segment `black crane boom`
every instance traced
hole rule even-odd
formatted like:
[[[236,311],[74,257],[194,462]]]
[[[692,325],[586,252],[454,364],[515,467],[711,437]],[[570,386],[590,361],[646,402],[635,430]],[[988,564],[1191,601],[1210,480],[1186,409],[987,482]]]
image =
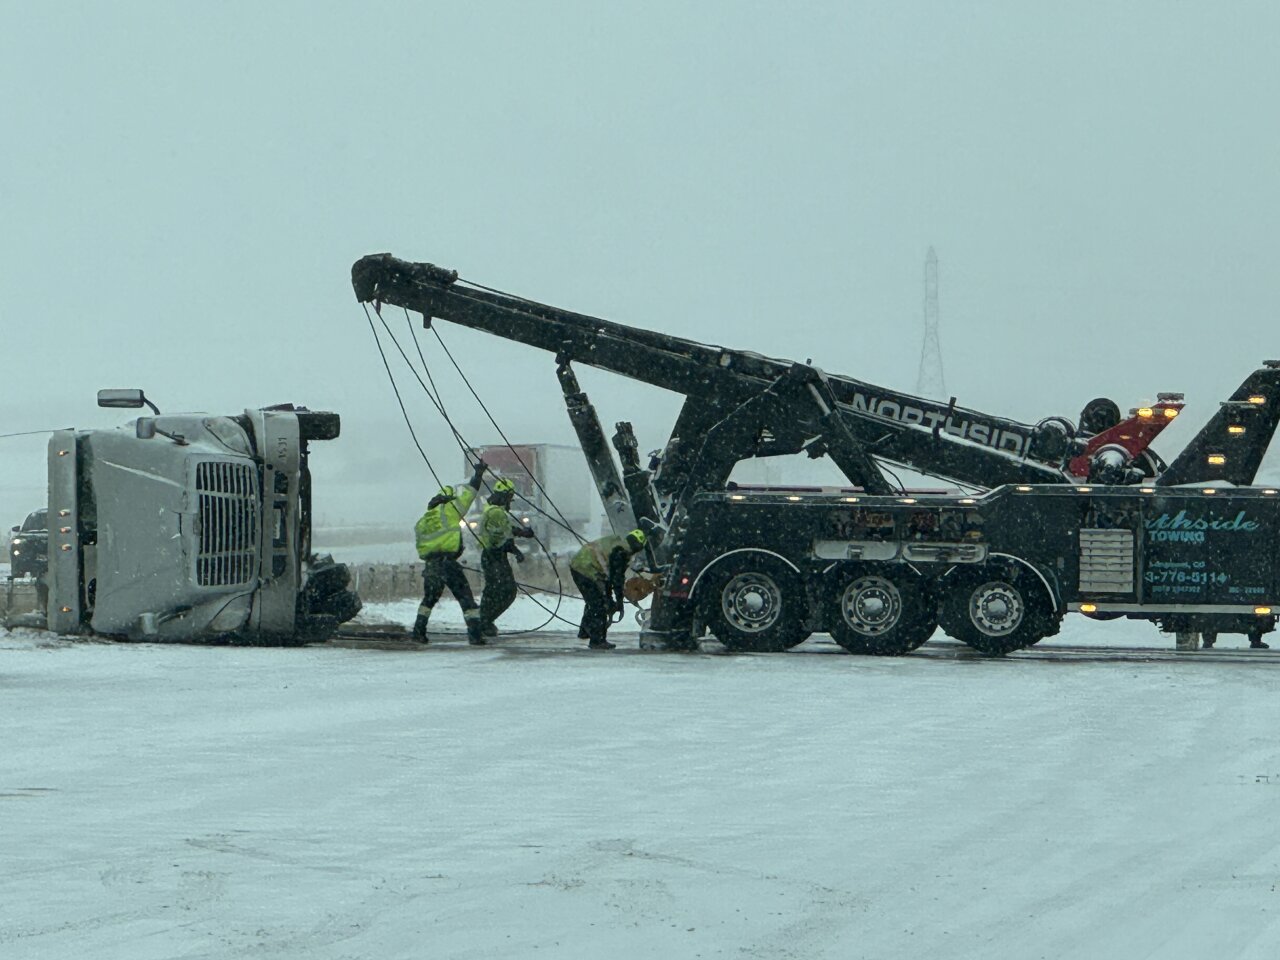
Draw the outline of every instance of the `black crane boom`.
[[[352,267],[353,284],[358,300],[384,302],[546,350],[564,364],[577,361],[682,394],[688,398],[654,483],[661,497],[673,498],[692,484],[701,488],[722,484],[736,459],[804,451],[830,454],[854,483],[879,493],[890,488],[873,461],[878,458],[977,487],[992,487],[1006,483],[1070,483],[1062,467],[1073,428],[1059,417],[1032,425],[887,389],[846,376],[829,374],[807,365],[708,344],[630,326],[471,286],[452,271],[430,264],[403,261],[385,253],[363,257]]]

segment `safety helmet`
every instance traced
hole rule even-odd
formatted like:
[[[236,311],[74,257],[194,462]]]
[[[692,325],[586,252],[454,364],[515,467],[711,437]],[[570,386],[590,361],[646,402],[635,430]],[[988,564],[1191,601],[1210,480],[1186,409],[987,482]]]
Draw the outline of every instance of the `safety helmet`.
[[[514,493],[515,489],[515,485],[510,479],[504,478],[500,478],[494,483],[493,490],[494,493]]]
[[[645,533],[640,529],[634,529],[627,534],[626,539],[633,552],[641,550],[645,545],[647,539]]]
[[[438,494],[438,498],[445,500],[455,499],[456,495],[456,491],[453,485],[442,485]]]

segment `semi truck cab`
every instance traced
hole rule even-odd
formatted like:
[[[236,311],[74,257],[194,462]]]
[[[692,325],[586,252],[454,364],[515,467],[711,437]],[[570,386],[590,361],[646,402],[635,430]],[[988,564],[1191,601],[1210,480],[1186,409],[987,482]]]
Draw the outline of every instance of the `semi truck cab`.
[[[48,447],[49,505],[48,629],[61,634],[91,633],[132,640],[187,641],[218,639],[281,643],[322,639],[360,610],[345,566],[311,554],[311,483],[307,464],[309,441],[337,438],[341,426],[338,415],[285,404],[223,417],[200,414],[160,415],[141,391],[101,391],[98,404],[109,407],[151,407],[155,414],[114,429],[57,431]]]

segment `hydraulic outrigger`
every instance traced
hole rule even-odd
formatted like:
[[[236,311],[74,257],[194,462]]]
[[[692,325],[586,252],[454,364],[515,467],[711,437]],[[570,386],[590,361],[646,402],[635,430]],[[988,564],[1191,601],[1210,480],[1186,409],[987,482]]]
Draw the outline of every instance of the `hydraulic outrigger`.
[[[465,285],[454,271],[379,254],[360,259],[351,271],[358,300],[400,307],[553,352],[566,405],[615,531],[642,524],[651,531],[648,564],[663,582],[641,640],[645,646],[688,647],[707,626],[731,648],[781,650],[824,628],[850,651],[901,654],[925,641],[939,623],[956,637],[988,653],[1008,652],[1052,634],[1067,610],[1152,619],[1171,629],[1255,632],[1274,626],[1268,603],[1280,593],[1271,550],[1275,491],[1240,491],[1253,480],[1280,415],[1280,372],[1272,363],[1252,374],[1185,450],[1167,466],[1148,446],[1182,408],[1181,395],[1166,394],[1122,420],[1110,401],[1091,402],[1079,424],[1057,415],[1029,424],[898,392],[803,364],[668,336]],[[571,369],[577,361],[682,394],[686,400],[661,457],[644,469],[630,425],[621,422],[613,441],[623,467],[620,473],[595,412]],[[727,490],[732,467],[745,458],[801,453],[831,457],[854,487],[840,496]],[[986,493],[906,496],[886,479],[881,460],[942,477]],[[1227,533],[1256,533],[1266,527],[1264,565],[1235,562]]]

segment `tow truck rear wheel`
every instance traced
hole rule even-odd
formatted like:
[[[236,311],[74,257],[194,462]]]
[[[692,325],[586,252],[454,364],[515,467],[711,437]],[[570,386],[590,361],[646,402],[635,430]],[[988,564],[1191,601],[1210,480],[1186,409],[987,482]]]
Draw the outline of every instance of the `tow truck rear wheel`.
[[[709,628],[719,641],[730,650],[757,652],[782,651],[805,640],[804,621],[805,593],[799,577],[784,564],[768,556],[747,554],[743,558],[728,562],[709,586],[704,608]]]
[[[885,656],[903,655],[915,649],[928,640],[937,627],[936,604],[926,581],[911,569],[859,564],[841,573],[829,595],[832,603],[829,613],[831,637],[849,653]]]
[[[950,636],[985,654],[999,656],[1028,647],[1055,632],[1056,622],[1051,601],[1042,582],[1029,570],[1012,565],[987,567],[967,572],[953,582],[943,582],[946,593],[940,607],[940,623]]]

